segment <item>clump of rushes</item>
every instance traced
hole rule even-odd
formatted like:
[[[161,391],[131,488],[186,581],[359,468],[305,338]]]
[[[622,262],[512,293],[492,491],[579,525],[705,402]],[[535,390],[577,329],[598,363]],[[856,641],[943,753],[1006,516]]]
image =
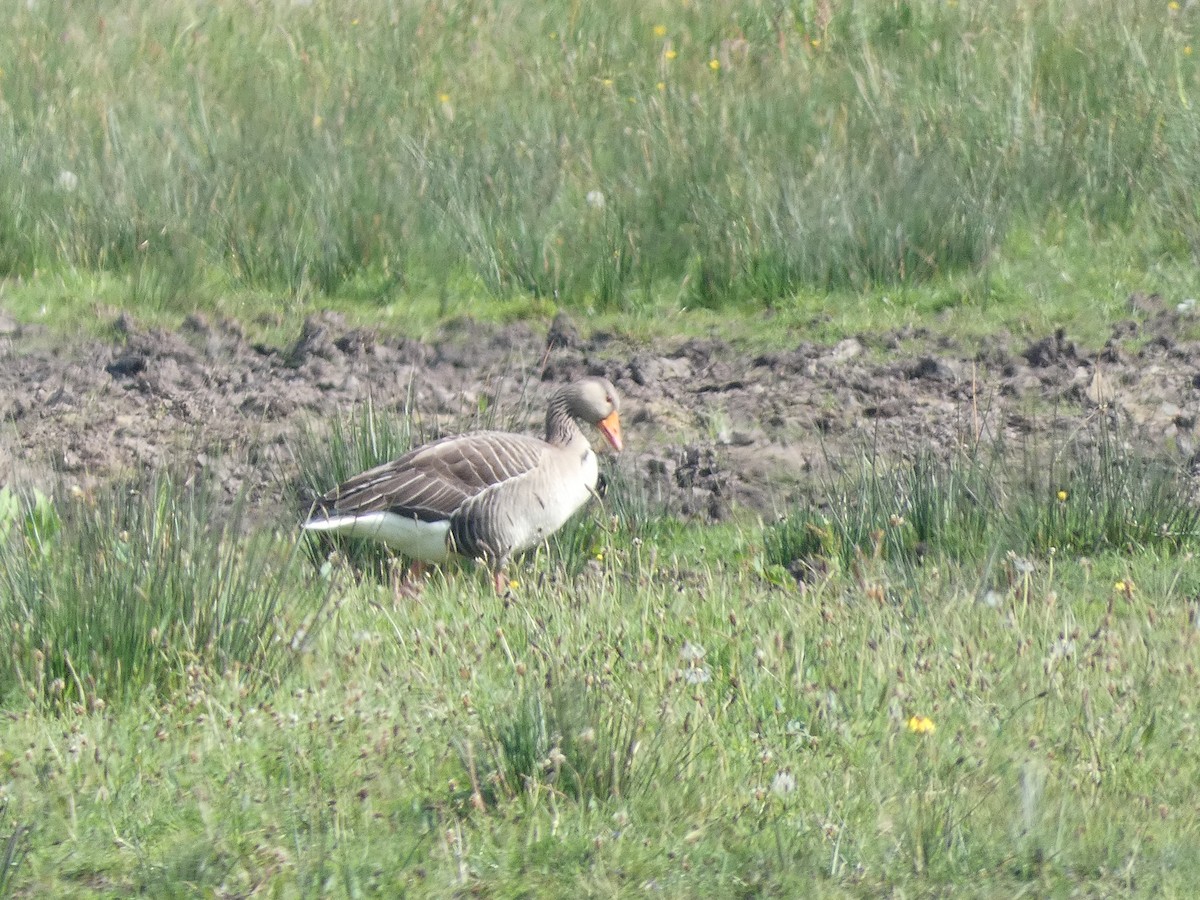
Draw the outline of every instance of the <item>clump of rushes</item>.
[[[957,557],[971,554],[991,529],[997,489],[995,456],[978,447],[961,449],[944,461],[925,451],[901,465],[891,465],[870,457],[860,458],[854,473],[825,487],[821,507],[788,516],[767,529],[765,543],[768,562],[796,569],[807,561],[835,562],[843,571],[851,568],[859,557],[876,557],[915,566],[931,551]]]
[[[242,502],[223,508],[211,488],[162,475],[139,484],[116,486],[94,495],[76,491],[35,515],[41,524],[31,526],[37,505],[26,514],[24,528],[8,527],[0,557],[0,697],[19,688],[34,700],[94,707],[146,689],[166,693],[180,686],[195,667],[217,673],[240,669],[251,682],[268,682],[283,675],[324,620],[326,589],[305,581],[295,563],[295,540],[270,533],[246,534],[242,526]]]
[[[1125,551],[1152,549],[1175,552],[1194,548],[1200,538],[1200,511],[1187,471],[1175,460],[1135,453],[1103,422],[1089,435],[1065,448],[1045,464],[1034,458],[1025,464],[1009,504],[1011,526],[1029,551],[1046,553],[1054,548],[1065,553],[1090,554],[1106,549]]]
[[[1200,512],[1182,467],[1176,461],[1140,454],[1128,446],[1104,421],[1096,421],[1068,442],[1049,452],[1034,447],[1023,455],[1008,453],[1003,445],[961,447],[943,459],[926,452],[898,465],[866,459],[852,476],[830,484],[821,507],[797,512],[766,528],[765,545],[767,561],[801,573],[806,568],[826,568],[831,561],[846,571],[863,557],[878,558],[911,567],[929,556],[962,560],[1003,553],[1042,554],[1061,552],[1084,555],[1110,550],[1160,549],[1171,553],[1195,548],[1200,541]]]
[[[295,473],[293,485],[298,529],[316,498],[355,475],[400,456],[414,445],[422,442],[420,423],[415,419],[411,405],[406,403],[400,410],[381,409],[369,398],[347,419],[334,417],[328,431],[311,426],[302,430],[290,444]],[[323,563],[334,552],[360,570],[374,572],[382,577],[391,571],[394,554],[379,542],[349,540],[322,533],[310,532],[305,535],[306,545],[318,563]]]

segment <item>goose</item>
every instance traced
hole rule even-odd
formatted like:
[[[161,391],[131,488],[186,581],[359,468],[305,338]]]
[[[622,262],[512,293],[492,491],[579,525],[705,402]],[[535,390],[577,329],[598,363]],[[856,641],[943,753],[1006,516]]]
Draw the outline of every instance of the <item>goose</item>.
[[[578,423],[596,426],[615,452],[623,450],[617,389],[606,378],[588,377],[557,388],[548,403],[544,439],[501,431],[481,431],[446,437],[412,450],[397,459],[355,476],[319,498],[303,529],[381,541],[418,563],[442,563],[456,556],[483,561],[490,567],[498,595],[508,586],[504,571],[513,555],[537,545],[559,529],[595,492],[599,474],[597,457]]]

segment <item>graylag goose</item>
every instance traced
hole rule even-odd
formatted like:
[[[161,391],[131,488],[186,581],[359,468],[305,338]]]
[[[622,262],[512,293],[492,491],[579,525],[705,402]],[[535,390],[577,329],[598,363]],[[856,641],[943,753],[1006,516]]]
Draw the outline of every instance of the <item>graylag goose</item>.
[[[618,411],[620,397],[608,379],[590,377],[559,388],[548,403],[544,440],[515,433],[484,431],[443,438],[348,480],[322,497],[304,529],[382,541],[414,561],[440,563],[455,555],[484,561],[491,568],[497,594],[506,588],[504,569],[513,555],[534,546],[558,530],[594,494],[598,478],[598,459],[578,423],[596,426],[616,453],[623,447]]]

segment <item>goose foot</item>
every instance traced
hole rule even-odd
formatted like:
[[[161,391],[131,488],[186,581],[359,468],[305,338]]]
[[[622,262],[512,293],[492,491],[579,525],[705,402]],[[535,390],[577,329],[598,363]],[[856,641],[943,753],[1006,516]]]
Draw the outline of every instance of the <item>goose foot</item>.
[[[509,581],[503,570],[498,569],[493,574],[495,591],[498,596],[502,596],[509,592]]]

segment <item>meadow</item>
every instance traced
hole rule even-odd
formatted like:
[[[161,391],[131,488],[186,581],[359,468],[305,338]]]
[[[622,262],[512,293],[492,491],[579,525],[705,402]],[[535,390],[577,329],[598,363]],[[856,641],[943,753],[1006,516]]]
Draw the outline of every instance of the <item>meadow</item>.
[[[177,319],[200,306],[270,323],[292,311],[339,306],[365,318],[405,326],[459,313],[514,317],[559,305],[652,328],[668,310],[775,310],[788,316],[854,310],[843,328],[938,315],[949,326],[976,333],[1014,322],[1069,324],[1096,338],[1095,320],[1113,317],[1131,289],[1194,296],[1200,212],[1195,201],[1198,87],[1194,11],[1169,2],[831,2],[704,4],[680,1],[617,6],[460,4],[172,3],[73,7],[26,4],[4,13],[0,86],[0,265],[7,308],[52,321],[84,302]]]
[[[0,896],[538,896],[1189,895],[1200,876],[1196,740],[1200,509],[1180,454],[1126,440],[1119,416],[1101,407],[1031,452],[974,438],[947,454],[888,459],[862,450],[778,521],[745,512],[717,525],[681,519],[615,471],[606,499],[517,566],[506,598],[469,564],[435,574],[416,600],[397,592],[398,563],[371,548],[303,543],[291,517],[268,523],[182,472],[143,473],[93,491],[0,487]],[[16,321],[56,330],[104,329],[118,312],[172,326],[196,311],[235,318],[269,342],[323,308],[389,333],[427,334],[454,317],[546,320],[556,309],[644,341],[668,333],[720,334],[754,348],[918,325],[932,335],[1043,334],[1057,325],[1098,348],[1137,290],[1189,311],[1199,293],[1197,10],[1186,3],[808,0],[788,4],[170,3],[18,4],[0,16],[0,307]],[[293,480],[316,490],[409,445],[411,421],[349,414],[293,438]],[[1176,339],[1200,335],[1184,314]]]

